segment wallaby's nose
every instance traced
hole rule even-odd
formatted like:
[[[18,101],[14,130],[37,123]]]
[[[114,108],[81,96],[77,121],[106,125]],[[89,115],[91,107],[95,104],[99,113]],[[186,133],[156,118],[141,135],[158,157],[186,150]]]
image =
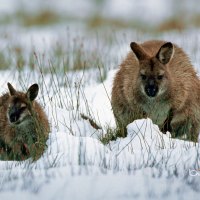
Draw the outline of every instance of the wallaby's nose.
[[[145,86],[145,91],[148,96],[151,97],[155,97],[158,91],[158,88],[155,86],[147,86],[146,88]]]
[[[12,114],[8,117],[10,118],[10,122],[13,123],[17,121],[17,116],[14,114]]]
[[[158,86],[156,85],[154,80],[150,79],[148,83],[145,87],[145,90],[146,94],[150,97],[155,97],[158,91]]]
[[[147,82],[149,83],[145,86],[145,91],[148,96],[151,97],[155,97],[158,91],[158,87],[155,82],[155,80],[151,79]]]
[[[9,119],[11,123],[15,123],[19,118],[19,113],[16,108],[11,108],[9,111]]]

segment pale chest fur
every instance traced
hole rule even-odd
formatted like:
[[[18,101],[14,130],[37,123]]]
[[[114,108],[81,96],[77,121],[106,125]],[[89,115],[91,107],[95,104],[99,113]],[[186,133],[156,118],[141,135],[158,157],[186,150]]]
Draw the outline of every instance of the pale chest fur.
[[[169,103],[166,103],[166,101],[162,102],[161,101],[149,100],[148,103],[142,104],[141,106],[143,110],[146,114],[148,118],[152,119],[153,123],[158,124],[156,125],[162,126],[167,118],[171,107],[170,107]]]
[[[15,139],[20,142],[33,143],[34,140],[36,140],[36,131],[35,124],[33,120],[25,120],[24,122],[19,125],[18,124],[15,128]]]

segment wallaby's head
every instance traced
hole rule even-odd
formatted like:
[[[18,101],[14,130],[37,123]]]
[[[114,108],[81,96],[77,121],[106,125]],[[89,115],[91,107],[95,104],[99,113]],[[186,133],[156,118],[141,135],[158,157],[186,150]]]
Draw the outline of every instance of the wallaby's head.
[[[13,86],[9,83],[8,84],[9,94],[10,96],[8,104],[9,103],[7,114],[8,118],[8,119],[11,124],[19,124],[30,118],[31,114],[31,110],[33,102],[37,96],[38,94],[39,88],[37,84],[34,84],[30,86],[26,93],[20,92],[15,90]]]
[[[133,41],[130,45],[131,48],[137,58],[139,62],[138,87],[139,86],[143,94],[148,96],[149,97],[154,97],[158,96],[162,94],[167,90],[169,81],[168,80],[169,78],[168,65],[170,61],[173,56],[174,50],[173,44],[169,42],[166,43],[162,45],[158,51],[155,56],[152,57],[148,55],[142,47],[142,46],[134,42]]]

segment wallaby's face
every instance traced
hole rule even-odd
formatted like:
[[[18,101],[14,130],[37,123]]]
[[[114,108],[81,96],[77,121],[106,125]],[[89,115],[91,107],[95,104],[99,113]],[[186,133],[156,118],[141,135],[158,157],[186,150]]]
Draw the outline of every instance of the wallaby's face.
[[[146,53],[141,46],[135,43],[131,43],[131,47],[133,51],[138,59],[139,63],[138,86],[143,94],[147,96],[152,98],[160,95],[164,93],[167,89],[168,88],[169,76],[167,68],[167,65],[171,59],[173,55],[173,44],[168,42],[163,45],[159,50],[155,57],[149,57]]]
[[[150,59],[152,60],[141,61],[140,65],[140,69],[138,77],[138,82],[140,86],[142,92],[149,97],[154,97],[158,96],[162,94],[166,91],[167,87],[168,79],[168,74],[164,66],[155,59]]]
[[[8,83],[8,88],[10,93],[9,104],[7,112],[7,116],[10,123],[13,124],[17,124],[17,125],[22,123],[29,119],[31,115],[31,106],[35,98],[37,97],[39,88],[37,84],[33,84],[27,91],[28,92],[24,93],[16,91],[10,83]]]

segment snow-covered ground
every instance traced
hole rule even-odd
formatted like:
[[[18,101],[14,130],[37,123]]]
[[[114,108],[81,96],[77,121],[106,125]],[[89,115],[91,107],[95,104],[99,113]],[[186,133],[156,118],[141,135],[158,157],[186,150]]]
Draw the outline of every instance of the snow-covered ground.
[[[55,24],[42,27],[42,26],[25,27],[12,23],[0,26],[0,67],[4,58],[8,60],[8,68],[0,70],[1,77],[0,82],[1,89],[0,94],[7,91],[6,82],[10,82],[18,89],[23,90],[36,81],[40,87],[38,101],[43,105],[51,123],[51,131],[47,144],[47,149],[42,157],[32,164],[31,159],[22,162],[0,161],[0,199],[50,199],[54,200],[67,199],[159,199],[199,199],[200,185],[200,144],[171,138],[170,133],[162,134],[157,126],[152,123],[151,119],[145,119],[137,120],[128,125],[128,137],[120,138],[105,145],[98,139],[107,133],[108,128],[115,129],[115,122],[110,103],[112,84],[118,66],[129,50],[129,42],[134,41],[144,41],[150,39],[162,39],[176,43],[188,53],[196,70],[200,73],[200,50],[199,46],[200,36],[200,29],[186,30],[182,32],[168,32],[155,35],[147,33],[141,33],[131,29],[121,30],[116,31],[103,29],[98,32],[93,32],[80,23],[74,24],[69,23]],[[125,19],[129,17],[139,18],[141,10],[154,16],[153,22],[156,23],[170,15],[171,7],[152,0],[146,6],[145,1],[140,1],[136,7],[136,2],[118,0],[105,2],[101,10],[105,16]],[[30,12],[38,11],[46,8],[60,12],[66,12],[70,15],[74,14],[83,17],[87,15],[89,11],[97,9],[89,0],[83,5],[82,1],[77,1],[73,7],[73,1],[60,0],[58,4],[56,0],[44,1],[41,5],[36,1],[30,2],[26,1],[4,0],[0,8],[1,14],[11,14],[22,8]],[[81,59],[86,60],[86,67],[90,69],[80,70],[63,70],[62,60],[69,59],[68,64],[72,67],[77,58],[75,56],[81,47]],[[98,131],[92,127],[89,122],[81,117],[81,113],[90,117],[103,128]],[[16,66],[23,61],[23,67],[17,70]],[[62,50],[61,54],[56,54],[58,46]],[[142,19],[148,21],[148,15],[144,15]],[[193,3],[187,9],[194,8]],[[83,12],[74,12],[82,9]],[[30,69],[31,63],[35,66]]]
[[[193,143],[170,138],[170,133],[163,135],[150,119],[146,119],[138,120],[128,125],[128,136],[125,138],[119,138],[104,146],[97,137],[104,134],[107,126],[115,127],[109,99],[113,77],[116,71],[114,70],[108,74],[108,78],[102,83],[94,85],[87,85],[84,89],[80,89],[80,96],[77,101],[77,93],[76,88],[72,87],[67,88],[61,87],[59,93],[55,95],[53,87],[48,80],[48,75],[44,82],[50,92],[44,96],[46,104],[45,108],[52,125],[52,130],[47,142],[48,148],[42,157],[37,161],[31,164],[30,160],[20,162],[12,162],[0,161],[0,199],[12,199],[14,194],[16,199],[34,199],[38,198],[51,199],[133,199],[174,199],[178,198],[185,199],[191,197],[198,200],[200,179],[199,164],[200,160],[199,155],[199,145]],[[92,128],[87,120],[82,119],[76,109],[76,101],[79,105],[79,110],[84,113],[90,108],[97,120],[103,128],[103,131],[98,131]],[[2,72],[2,81],[5,82],[11,77],[10,72]],[[22,76],[21,72],[15,74],[15,81],[17,86],[17,77]],[[56,96],[58,95],[64,106],[60,106]],[[35,74],[29,81],[34,82]],[[70,91],[72,95],[71,98],[67,95]],[[82,98],[87,97],[87,102]],[[42,98],[40,93],[40,102]]]

